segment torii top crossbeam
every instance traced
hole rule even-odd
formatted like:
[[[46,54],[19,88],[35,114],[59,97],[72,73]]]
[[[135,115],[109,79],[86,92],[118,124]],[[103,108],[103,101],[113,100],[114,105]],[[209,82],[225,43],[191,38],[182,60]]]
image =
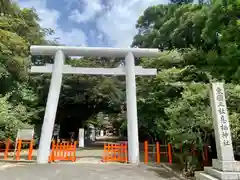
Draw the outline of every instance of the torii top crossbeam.
[[[136,57],[152,57],[159,56],[160,54],[158,50],[158,49],[137,48],[112,48],[86,47],[66,46],[42,46],[34,45],[30,47],[30,51],[32,55],[55,55],[58,50],[61,50],[65,55],[70,56],[76,56],[95,57],[125,57],[127,53],[131,52]]]

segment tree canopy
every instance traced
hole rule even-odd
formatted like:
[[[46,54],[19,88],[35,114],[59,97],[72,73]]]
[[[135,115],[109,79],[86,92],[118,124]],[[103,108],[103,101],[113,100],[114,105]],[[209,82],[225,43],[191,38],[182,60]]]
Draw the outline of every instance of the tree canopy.
[[[141,85],[138,101],[140,128],[144,128],[149,133],[157,139],[166,138],[178,147],[183,144],[187,147],[193,143],[200,151],[204,144],[208,144],[213,130],[211,114],[211,109],[209,103],[209,83],[217,81],[225,82],[228,110],[234,144],[238,141],[240,116],[239,112],[240,89],[239,82],[240,76],[239,72],[240,64],[240,38],[239,7],[240,3],[235,1],[221,2],[216,1],[210,4],[197,4],[175,3],[164,5],[159,5],[147,8],[144,13],[139,19],[136,25],[138,33],[134,38],[132,47],[145,47],[158,48],[164,53],[161,57],[150,59],[142,59],[141,64],[146,67],[156,67],[159,71],[157,77],[150,80],[144,79],[138,80]],[[190,163],[195,162],[192,158]],[[187,161],[186,156],[183,160]]]

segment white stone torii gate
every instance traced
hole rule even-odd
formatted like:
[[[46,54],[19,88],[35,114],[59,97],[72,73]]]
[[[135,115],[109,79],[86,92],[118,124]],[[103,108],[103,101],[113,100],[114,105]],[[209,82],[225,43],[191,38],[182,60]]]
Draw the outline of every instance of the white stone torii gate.
[[[54,65],[38,66],[31,66],[31,73],[52,73],[52,76],[49,90],[46,107],[42,128],[37,159],[37,164],[43,164],[48,163],[48,158],[50,150],[51,139],[53,131],[58,103],[62,81],[62,74],[78,74],[101,75],[126,75],[126,87],[128,131],[128,146],[129,150],[128,152],[129,162],[133,164],[139,164],[139,150],[138,127],[137,112],[136,89],[135,75],[157,75],[157,69],[146,69],[139,66],[135,66],[135,62],[134,57],[155,57],[160,54],[158,49],[129,48],[108,48],[80,47],[58,46],[31,46],[30,51],[32,55],[55,55],[54,61]],[[65,55],[70,56],[99,57],[125,57],[125,67],[111,68],[86,68],[72,67],[68,65],[64,65]]]

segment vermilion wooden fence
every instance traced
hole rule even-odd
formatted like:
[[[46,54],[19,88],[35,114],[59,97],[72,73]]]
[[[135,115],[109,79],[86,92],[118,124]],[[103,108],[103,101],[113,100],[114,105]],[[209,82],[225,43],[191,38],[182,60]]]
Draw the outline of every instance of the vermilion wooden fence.
[[[49,158],[49,162],[60,161],[70,161],[75,162],[76,160],[76,150],[77,142],[71,143],[73,142],[57,142],[53,141],[52,143],[52,147]]]
[[[9,137],[7,140],[3,142],[5,146],[3,147],[5,148],[4,151],[4,160],[9,160],[9,152],[14,152],[13,159],[16,160],[20,160],[21,158],[21,156],[22,146],[27,144],[28,146],[28,160],[32,160],[33,144],[33,139],[29,141],[23,140],[20,139],[15,142],[17,143],[13,143],[10,139]],[[14,149],[11,149],[11,145],[13,144],[15,145]]]
[[[161,161],[162,154],[163,155],[168,157],[168,161],[171,165],[172,163],[172,149],[171,144],[164,145],[160,145],[160,143],[158,142],[156,142],[156,150],[152,152],[149,152],[149,146],[148,141],[145,141],[144,144],[144,163],[147,164],[148,164],[149,160],[149,155],[152,154],[155,156],[155,160],[158,165]],[[166,147],[166,151],[161,151],[161,148],[159,147]]]
[[[123,162],[127,163],[128,161],[128,148],[127,144],[123,143],[125,144],[119,143],[121,144],[115,143],[106,143],[108,144],[104,144],[103,161],[104,162]]]

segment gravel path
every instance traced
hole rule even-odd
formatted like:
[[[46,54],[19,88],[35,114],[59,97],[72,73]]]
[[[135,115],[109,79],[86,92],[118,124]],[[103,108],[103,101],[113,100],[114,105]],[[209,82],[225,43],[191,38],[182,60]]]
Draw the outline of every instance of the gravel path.
[[[21,165],[0,169],[0,179],[3,180],[64,180],[81,180],[79,179],[86,180],[109,180],[107,179],[116,180],[179,180],[175,177],[171,173],[162,168],[151,167],[143,165],[137,166],[126,165],[110,164],[81,164],[75,163],[73,164],[67,163],[65,164],[58,164],[36,165],[38,164]]]

